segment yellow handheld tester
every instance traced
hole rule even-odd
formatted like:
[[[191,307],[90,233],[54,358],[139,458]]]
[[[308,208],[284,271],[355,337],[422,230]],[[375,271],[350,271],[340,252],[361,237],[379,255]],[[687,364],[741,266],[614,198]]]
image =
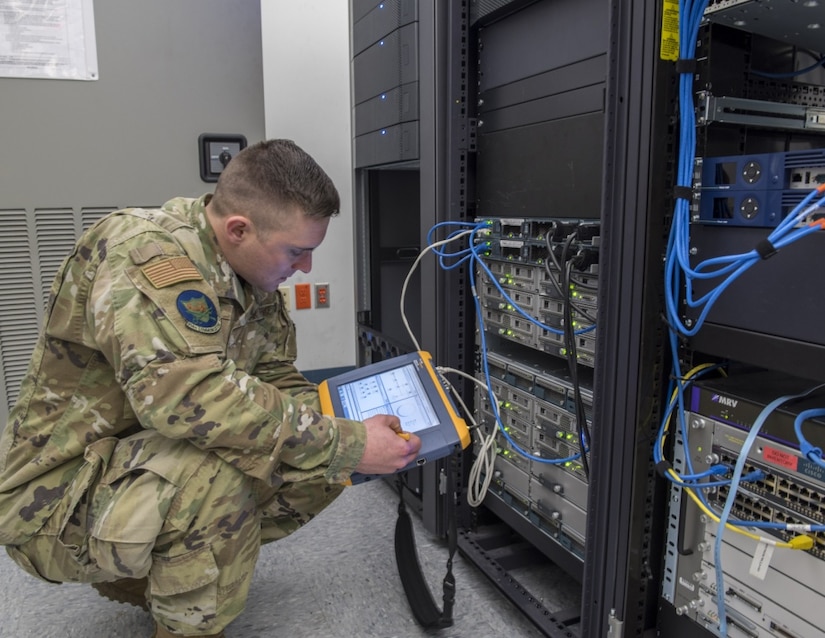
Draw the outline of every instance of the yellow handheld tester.
[[[471,441],[469,431],[463,419],[459,417],[433,367],[431,355],[421,350],[375,363],[330,378],[318,385],[323,414],[361,421],[380,413],[398,416],[404,433],[415,433],[423,442],[416,460],[398,471],[402,472],[467,448]],[[352,483],[370,480],[371,476],[353,474]]]

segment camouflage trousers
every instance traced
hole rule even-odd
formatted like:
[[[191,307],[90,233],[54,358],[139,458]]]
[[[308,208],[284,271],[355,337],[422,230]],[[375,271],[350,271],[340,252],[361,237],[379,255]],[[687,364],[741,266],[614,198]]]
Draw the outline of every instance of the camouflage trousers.
[[[36,535],[21,545],[6,547],[13,560],[30,574],[51,582],[97,582],[148,577],[147,601],[154,619],[181,635],[218,633],[243,611],[261,544],[283,538],[305,524],[340,494],[343,487],[329,484],[322,478],[273,488],[237,470],[212,453],[202,451],[186,442],[167,439],[149,430],[124,439],[105,439],[90,446],[80,478],[71,483],[59,508]]]

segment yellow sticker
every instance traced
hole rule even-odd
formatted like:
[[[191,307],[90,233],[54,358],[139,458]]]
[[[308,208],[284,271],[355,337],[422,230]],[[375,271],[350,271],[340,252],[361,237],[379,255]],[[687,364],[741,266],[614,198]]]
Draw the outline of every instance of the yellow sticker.
[[[660,50],[660,57],[664,60],[677,61],[679,58],[679,0],[663,0],[662,28]]]
[[[149,265],[145,266],[141,269],[144,274],[155,288],[163,288],[183,281],[198,280],[202,280],[203,278],[200,272],[187,257],[179,256],[157,261]]]

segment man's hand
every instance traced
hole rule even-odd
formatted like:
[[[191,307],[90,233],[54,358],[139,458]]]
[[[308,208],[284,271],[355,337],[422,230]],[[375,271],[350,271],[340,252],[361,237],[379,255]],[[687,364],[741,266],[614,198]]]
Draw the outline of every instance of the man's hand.
[[[364,453],[355,471],[364,474],[391,474],[414,460],[421,446],[421,439],[414,434],[407,434],[403,437],[399,435],[402,431],[400,422],[397,417],[388,415],[377,415],[363,421],[367,431],[367,435]]]

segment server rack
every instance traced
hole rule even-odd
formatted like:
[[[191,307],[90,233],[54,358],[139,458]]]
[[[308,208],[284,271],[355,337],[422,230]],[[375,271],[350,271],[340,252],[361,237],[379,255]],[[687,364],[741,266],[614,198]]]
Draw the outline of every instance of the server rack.
[[[653,125],[667,118],[652,118],[652,77],[647,67],[651,60],[652,36],[641,40],[636,37],[657,22],[653,3],[635,10],[602,1],[448,3],[450,10],[424,3],[400,5],[399,16],[417,15],[419,100],[415,126],[407,122],[406,130],[418,132],[418,156],[410,156],[405,145],[390,158],[370,149],[374,141],[390,140],[395,149],[400,133],[378,128],[360,142],[358,123],[368,101],[358,88],[361,52],[353,50],[356,189],[363,261],[359,328],[365,361],[410,345],[393,333],[381,301],[395,297],[385,289],[375,296],[375,286],[381,286],[380,250],[368,244],[371,218],[382,216],[381,182],[408,182],[387,187],[401,216],[384,215],[401,223],[417,215],[420,238],[437,221],[502,215],[530,219],[547,216],[547,200],[565,207],[563,217],[612,222],[618,229],[600,250],[632,265],[609,276],[618,295],[599,306],[599,312],[635,340],[616,340],[620,351],[607,355],[594,345],[592,355],[620,368],[621,378],[632,390],[612,388],[612,373],[600,377],[599,364],[590,361],[596,379],[589,416],[598,423],[601,414],[621,410],[618,424],[593,438],[594,473],[603,471],[604,481],[591,483],[587,518],[579,520],[571,534],[553,535],[552,516],[542,516],[539,507],[524,517],[508,501],[510,492],[490,493],[482,510],[493,514],[584,583],[587,607],[554,615],[536,609],[535,599],[516,582],[502,589],[549,635],[598,635],[624,621],[626,608],[643,619],[630,622],[637,632],[651,625],[650,552],[633,549],[631,539],[651,535],[651,462],[639,438],[649,437],[647,420],[637,427],[637,411],[648,414],[658,399],[658,363],[642,371],[640,359],[659,348],[660,330],[650,328],[650,287],[639,287],[637,273],[652,231],[654,251],[665,233],[636,220],[638,210],[645,216],[651,188],[644,167],[628,172],[620,159],[632,147],[646,163]],[[467,272],[440,273],[434,266],[422,269],[414,297],[420,306],[437,311],[414,326],[446,357],[471,372],[474,343],[467,291],[460,288]],[[491,563],[477,535],[480,516],[469,515],[469,525],[462,533],[463,551],[482,567]],[[541,43],[541,27],[553,26],[566,45],[545,41],[536,69],[508,79],[510,70],[530,61],[529,49]],[[440,520],[426,509],[443,512],[434,478],[420,482],[421,507],[425,524]],[[625,536],[610,544],[615,552],[594,552],[588,537],[610,528],[615,520],[626,521]],[[541,171],[568,171],[571,164],[587,178],[588,188],[583,190],[541,179]],[[372,20],[368,14],[394,7],[394,3],[353,3],[353,34]],[[519,189],[527,178],[540,185],[513,211],[496,195]],[[422,214],[438,192],[445,196],[438,218]],[[568,146],[553,154],[540,144],[554,136],[563,137]],[[626,299],[647,300],[643,314],[628,317]],[[645,90],[636,103],[630,83],[641,77]],[[644,398],[628,406],[619,398],[629,391]],[[526,479],[538,491],[543,475],[538,473]],[[538,102],[518,96],[522,90],[537,92]],[[592,507],[593,498],[607,504],[600,513]],[[521,54],[508,49],[523,36]],[[435,280],[439,295],[420,283]],[[567,54],[568,62],[555,63],[553,56]],[[536,106],[554,113],[550,118],[536,112]],[[531,125],[536,135],[525,134],[521,124]],[[614,439],[626,444],[612,453]],[[407,263],[421,247],[412,245]],[[533,159],[523,157],[523,149],[529,148]],[[427,96],[437,95],[434,109]]]

